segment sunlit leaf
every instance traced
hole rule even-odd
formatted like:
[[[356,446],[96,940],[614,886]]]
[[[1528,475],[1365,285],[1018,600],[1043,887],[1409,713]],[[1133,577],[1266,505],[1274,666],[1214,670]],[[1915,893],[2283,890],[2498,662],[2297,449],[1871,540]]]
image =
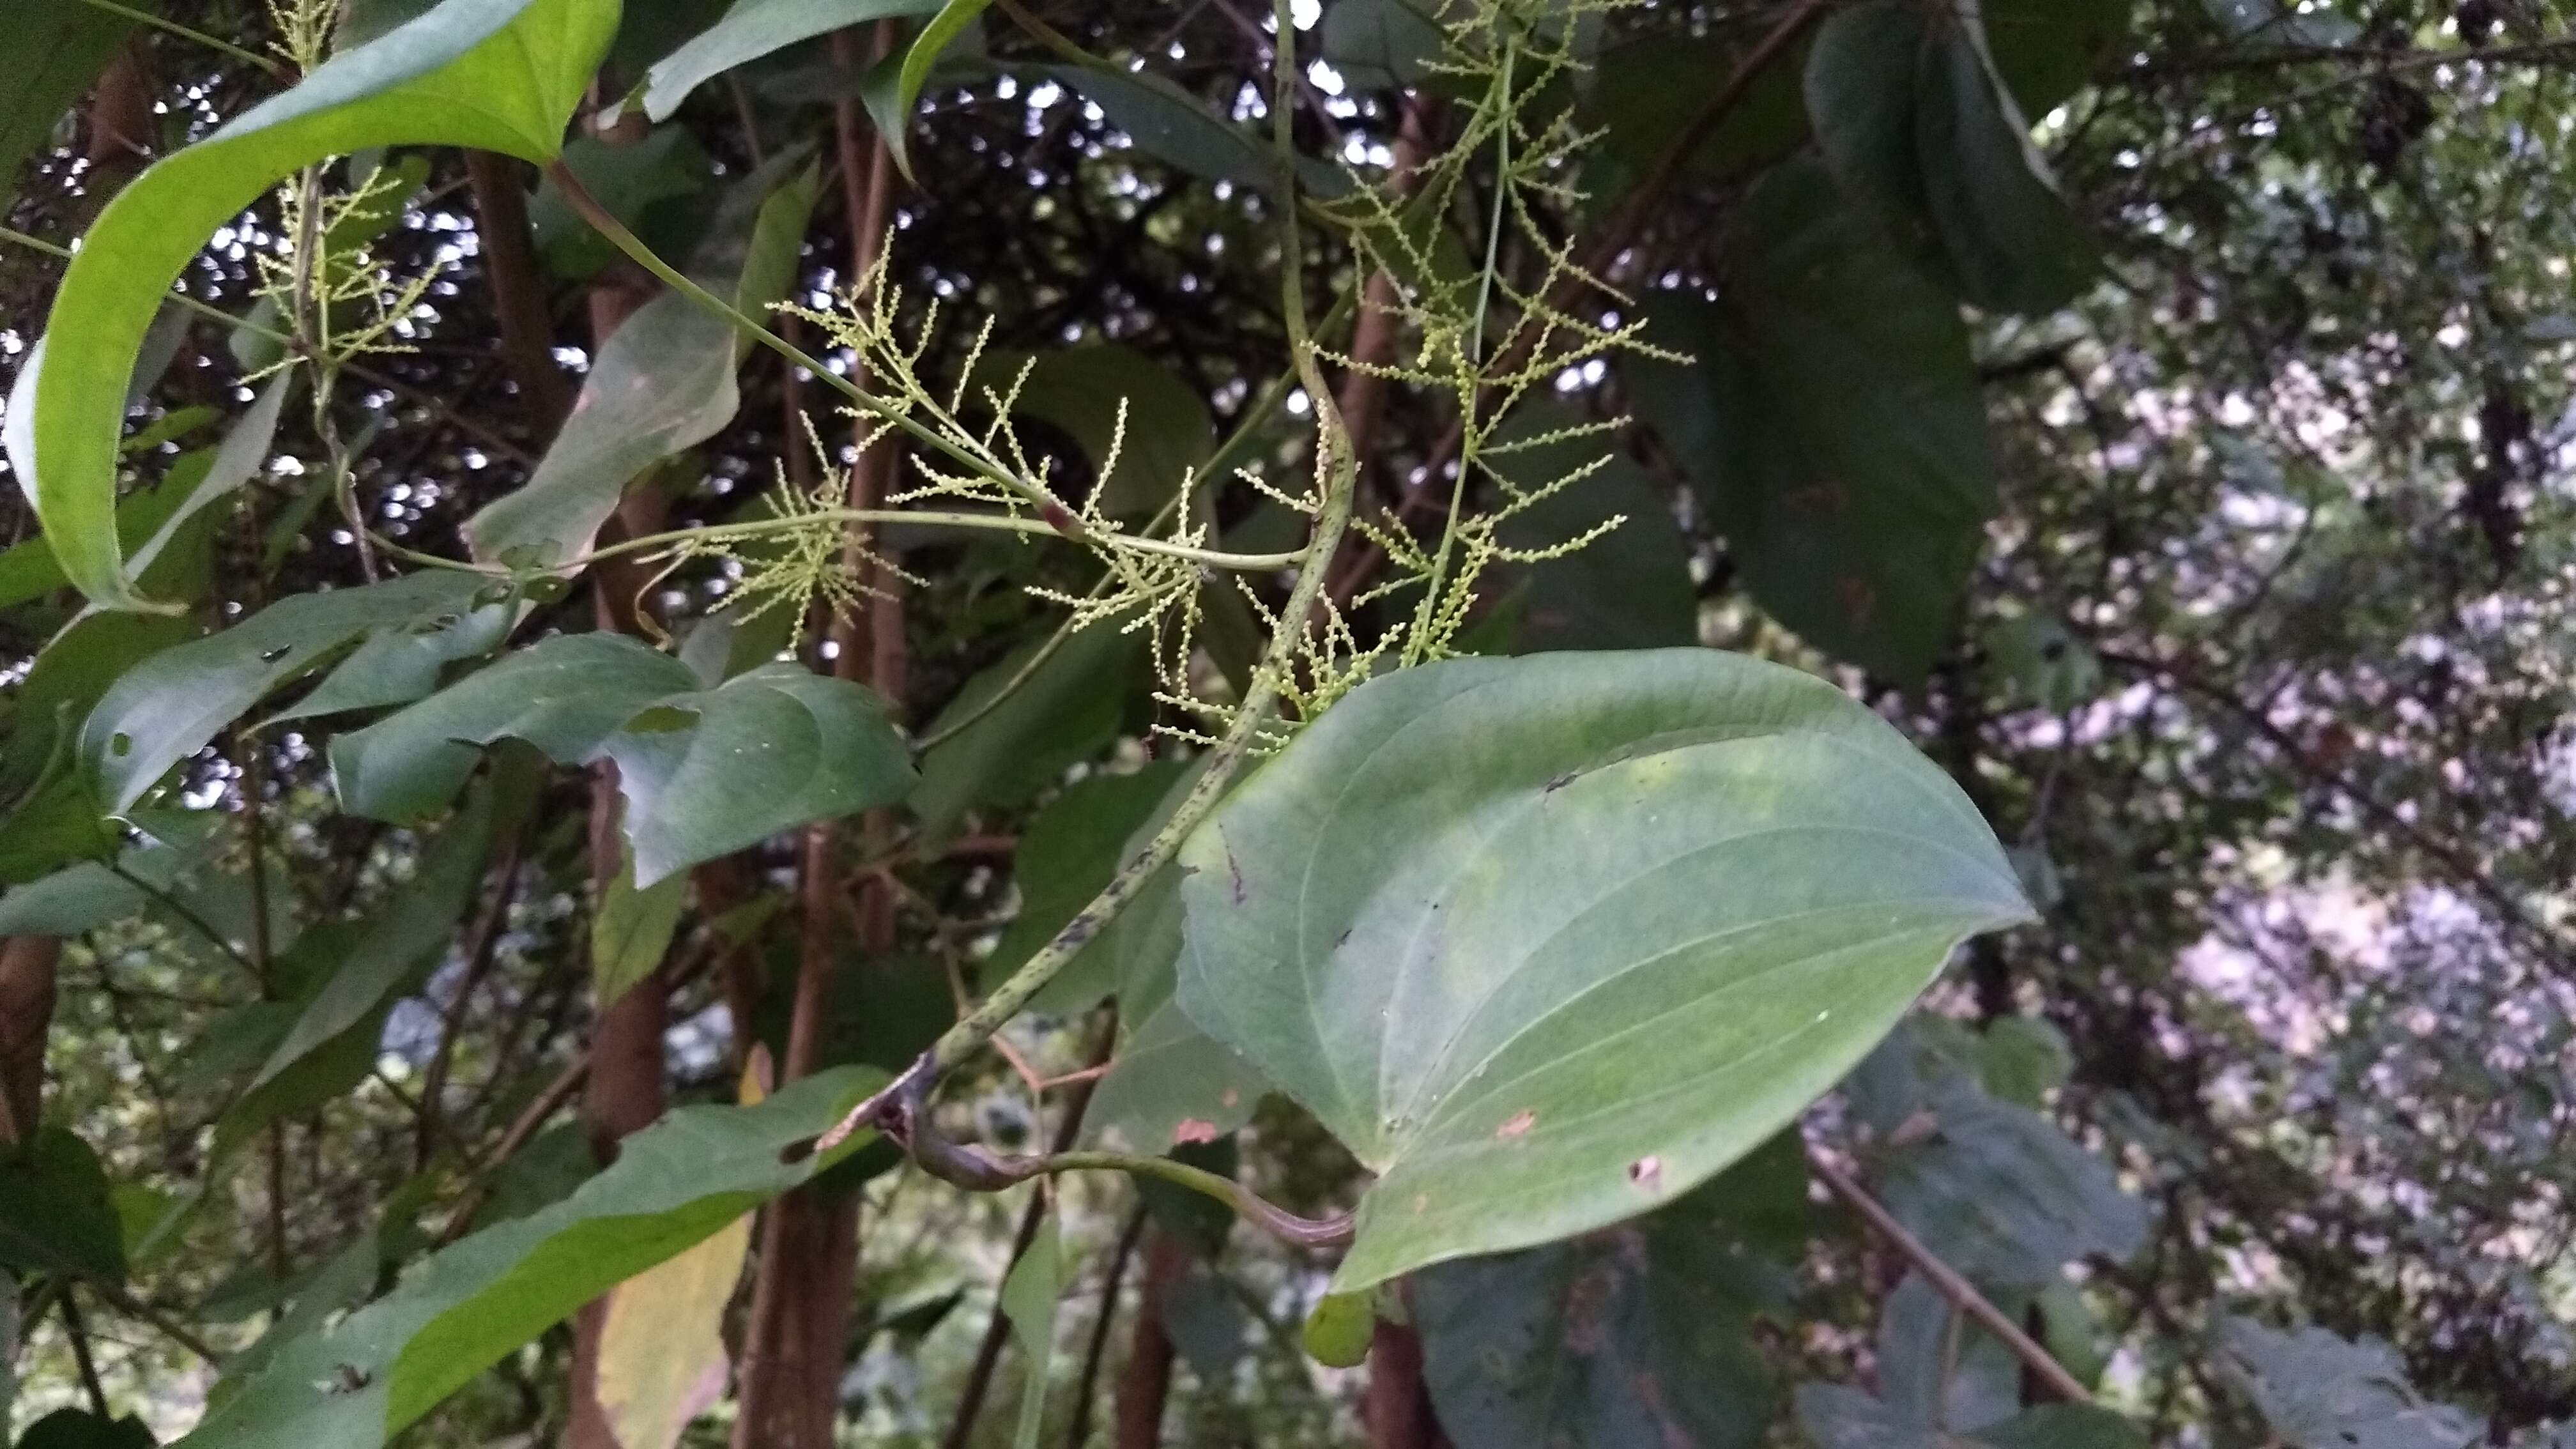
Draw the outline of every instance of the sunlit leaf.
[[[941,0],[738,0],[722,19],[649,68],[643,104],[647,116],[657,123],[668,118],[695,88],[723,72],[793,45],[843,28],[890,17],[926,14],[941,9]]]

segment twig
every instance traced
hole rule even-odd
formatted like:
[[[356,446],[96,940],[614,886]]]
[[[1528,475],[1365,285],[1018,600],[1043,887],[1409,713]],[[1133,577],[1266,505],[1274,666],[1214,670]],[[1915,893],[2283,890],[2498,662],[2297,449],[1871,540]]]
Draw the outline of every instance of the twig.
[[[472,928],[463,969],[441,1023],[440,1040],[424,1072],[415,1137],[415,1171],[426,1168],[437,1137],[444,1129],[442,1100],[457,1041],[469,1005],[497,958],[497,946],[517,892],[523,835],[514,833],[504,852],[485,911]]]
[[[1934,1254],[1833,1159],[1813,1147],[1808,1152],[1811,1169],[1873,1229],[1890,1243],[1947,1301],[1992,1333],[2042,1382],[2066,1402],[2089,1403],[2093,1395],[2007,1315],[1993,1305],[1974,1286]]]
[[[104,1302],[121,1314],[143,1322],[209,1363],[220,1366],[225,1357],[201,1337],[160,1310],[132,1296],[121,1288],[97,1283],[95,1288]]]
[[[97,1417],[103,1420],[111,1419],[113,1415],[95,1363],[90,1335],[74,1294],[67,1287],[61,1296],[61,1310],[67,1335],[75,1360],[80,1380]]]
[[[1132,1215],[1115,1248],[1101,1288],[1099,1309],[1087,1344],[1076,1386],[1073,1415],[1065,1442],[1068,1449],[1083,1449],[1089,1437],[1097,1383],[1126,1271],[1148,1220],[1147,1210],[1140,1206]]]

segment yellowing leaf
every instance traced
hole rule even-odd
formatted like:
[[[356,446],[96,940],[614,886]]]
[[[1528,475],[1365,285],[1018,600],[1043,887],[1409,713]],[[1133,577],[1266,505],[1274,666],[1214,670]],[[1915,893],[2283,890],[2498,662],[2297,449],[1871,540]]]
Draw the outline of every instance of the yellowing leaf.
[[[688,1423],[713,1404],[725,1388],[728,1362],[721,1333],[724,1312],[738,1281],[750,1243],[751,1219],[747,1213],[690,1249],[620,1284],[610,1295],[599,1351],[596,1386],[597,1399],[623,1449],[671,1449]]]

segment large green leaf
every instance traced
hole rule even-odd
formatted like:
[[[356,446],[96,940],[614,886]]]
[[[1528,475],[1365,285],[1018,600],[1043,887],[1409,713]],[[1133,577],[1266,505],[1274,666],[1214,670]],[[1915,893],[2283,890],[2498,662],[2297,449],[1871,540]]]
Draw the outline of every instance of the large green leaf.
[[[1915,255],[1969,301],[1993,310],[2041,314],[2066,304],[2096,273],[2092,249],[2028,137],[2028,124],[1995,69],[1974,10],[1936,17],[1899,0],[1873,0],[1830,16],[1819,30],[1805,73],[1806,94],[1822,149],[1840,181]]]
[[[1817,1449],[2147,1449],[2148,1441],[2137,1427],[2111,1411],[2090,1405],[2051,1405],[2033,1409],[2006,1421],[1963,1434],[1951,1433],[1922,1421],[1859,1390],[1835,1385],[1802,1385],[1796,1396],[1798,1422]]]
[[[1023,830],[1013,861],[1014,880],[1020,897],[1020,911],[979,970],[989,988],[1020,966],[1105,888],[1131,851],[1131,839],[1158,811],[1184,770],[1178,762],[1165,762],[1125,775],[1101,774],[1078,782],[1049,804]],[[1111,953],[1089,947],[1032,1001],[1031,1008],[1046,1014],[1070,1014],[1086,1009],[1117,988]]]
[[[567,144],[560,161],[599,205],[664,255],[685,255],[685,241],[705,216],[699,201],[715,179],[710,158],[687,128],[674,126],[659,128],[632,142],[583,136]],[[623,254],[576,211],[551,173],[541,180],[527,207],[535,246],[549,274],[566,279],[587,279],[618,261]]]
[[[67,1408],[54,1411],[30,1426],[17,1442],[17,1449],[151,1449],[157,1442],[147,1424],[131,1415],[110,1420],[82,1410]]]
[[[1055,1218],[1051,1215],[1042,1220],[1039,1233],[1009,1271],[1001,1291],[999,1307],[1009,1321],[1025,1367],[1025,1379],[1014,1441],[1015,1449],[1037,1449],[1044,1420],[1048,1386],[1054,1354],[1054,1331],[1060,1305],[1078,1262],[1065,1254]]]
[[[47,1274],[67,1273],[112,1282],[121,1282],[126,1272],[122,1235],[110,1198],[110,1182],[97,1156],[83,1140],[68,1129],[58,1126],[41,1129],[29,1145],[0,1154],[0,1264]]]
[[[196,637],[197,625],[184,617],[89,611],[65,628],[39,653],[17,692],[15,727],[0,758],[0,799],[14,796],[32,786],[54,756],[58,743],[77,734],[83,720],[116,679],[147,657]]]
[[[297,944],[296,974],[312,974],[316,985],[300,1002],[298,1014],[242,1095],[229,1105],[216,1126],[217,1152],[228,1151],[270,1122],[318,1105],[353,1087],[373,1063],[386,1016],[396,1000],[415,991],[447,952],[456,926],[473,900],[494,830],[490,791],[479,791],[421,852],[417,874],[363,925],[318,928]]]
[[[1958,789],[1886,724],[1820,679],[1748,658],[1692,649],[1452,660],[1375,679],[1354,691],[1251,779],[1183,848],[1186,937],[1177,999],[1193,1019],[1305,1106],[1380,1177],[1358,1206],[1357,1237],[1335,1281],[1345,1291],[1450,1258],[1546,1243],[1649,1211],[1708,1178],[1788,1122],[1885,1033],[1962,937],[2026,918],[2027,907],[1993,834]]]
[[[1126,133],[1140,151],[1192,175],[1253,190],[1267,190],[1275,173],[1271,142],[1262,135],[1219,117],[1200,98],[1157,72],[1110,70],[1076,64],[1045,67],[1046,74],[1099,107],[1108,121]],[[1330,162],[1302,155],[1295,164],[1301,186],[1318,195],[1334,198],[1352,187],[1348,174]]]
[[[31,153],[49,143],[56,121],[89,89],[133,27],[134,20],[82,0],[23,0],[11,9],[12,42],[0,52],[0,205],[14,196],[17,174]]]
[[[1730,260],[1734,279],[1721,303],[1669,292],[1650,303],[1658,340],[1697,357],[1692,367],[1639,359],[1625,368],[1637,406],[1691,477],[1758,603],[1815,645],[1902,685],[1918,681],[1953,638],[1958,600],[1996,506],[1992,455],[1982,398],[1957,308],[1841,196],[1820,162],[1800,159],[1774,169],[1746,195]]]
[[[869,77],[870,88],[882,93],[871,97],[868,104],[891,155],[907,179],[914,179],[907,144],[911,120],[919,108],[920,96],[948,49],[975,28],[993,0],[944,0],[901,55]]]
[[[543,640],[373,725],[337,738],[330,749],[334,778],[344,809],[380,818],[407,819],[440,807],[473,770],[478,747],[516,736],[564,765],[614,759],[626,803],[621,822],[634,854],[635,885],[645,888],[684,867],[747,846],[792,826],[848,814],[899,798],[911,780],[908,752],[879,698],[862,687],[785,664],[766,665],[703,691],[687,665],[626,636],[592,632]]]
[[[889,17],[926,14],[940,9],[940,0],[738,0],[720,21],[650,67],[643,99],[644,111],[655,123],[667,119],[696,87],[724,72],[794,44],[843,28]]]
[[[1754,1449],[1764,1443],[1780,1390],[1751,1333],[1756,1315],[1786,1308],[1796,1285],[1792,1268],[1806,1244],[1803,1231],[1778,1241],[1775,1224],[1738,1211],[1786,1202],[1791,1214],[1804,1215],[1806,1175],[1799,1144],[1791,1132],[1668,1208],[1578,1241],[1436,1266],[1411,1280],[1411,1305],[1425,1353],[1425,1376],[1444,1427],[1455,1440],[1489,1449],[1660,1449],[1684,1443],[1699,1449]]]
[[[374,1449],[484,1370],[613,1285],[696,1244],[758,1205],[808,1180],[872,1140],[864,1133],[826,1154],[786,1157],[832,1124],[884,1074],[851,1067],[799,1080],[756,1107],[688,1107],[624,1141],[618,1161],[559,1204],[471,1235],[412,1270],[395,1291],[330,1326],[280,1348],[265,1369],[231,1393],[183,1443],[193,1449],[286,1449],[291,1446]]]
[[[448,0],[420,19],[327,62],[293,89],[244,113],[211,136],[153,165],[108,203],[63,277],[45,337],[20,375],[5,431],[8,451],[70,580],[94,601],[117,607],[148,607],[127,576],[114,525],[117,451],[127,382],[164,291],[206,239],[285,175],[328,156],[379,146],[437,144],[477,147],[539,160],[550,159],[616,25],[618,0]]]

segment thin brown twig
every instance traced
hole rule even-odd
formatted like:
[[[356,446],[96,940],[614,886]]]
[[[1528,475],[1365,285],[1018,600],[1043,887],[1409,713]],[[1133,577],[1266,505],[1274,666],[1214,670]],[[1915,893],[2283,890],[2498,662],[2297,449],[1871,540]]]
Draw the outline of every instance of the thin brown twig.
[[[1915,1268],[1943,1298],[1998,1338],[2050,1390],[2069,1403],[2088,1403],[2092,1393],[2012,1320],[1908,1230],[1847,1171],[1824,1152],[1811,1148],[1808,1155],[1814,1173]]]
[[[1140,1205],[1132,1214],[1116,1245],[1102,1284],[1099,1308],[1088,1340],[1076,1387],[1072,1421],[1065,1440],[1067,1449],[1083,1449],[1089,1437],[1097,1384],[1126,1272],[1149,1217],[1146,1210]]]

